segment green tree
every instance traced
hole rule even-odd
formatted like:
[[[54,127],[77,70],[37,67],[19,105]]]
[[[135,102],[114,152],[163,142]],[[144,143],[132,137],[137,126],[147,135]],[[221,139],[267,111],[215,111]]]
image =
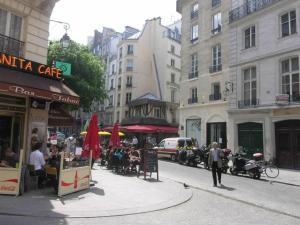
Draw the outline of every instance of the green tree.
[[[104,70],[105,67],[101,59],[95,56],[89,51],[88,47],[77,43],[72,41],[70,45],[67,49],[62,49],[59,42],[55,41],[50,43],[48,51],[48,64],[51,65],[53,61],[61,61],[66,62],[71,64],[72,68],[72,76],[64,76],[64,83],[77,93],[80,97],[80,107],[82,107],[84,111],[90,111],[91,105],[94,101],[102,101],[106,98],[105,87],[104,89],[105,82],[103,78]]]

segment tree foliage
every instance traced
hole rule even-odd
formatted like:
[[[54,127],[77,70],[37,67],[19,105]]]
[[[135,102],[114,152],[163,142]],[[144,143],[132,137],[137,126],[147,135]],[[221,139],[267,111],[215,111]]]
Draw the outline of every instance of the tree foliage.
[[[67,49],[62,49],[59,42],[55,41],[50,43],[48,51],[48,64],[51,65],[53,61],[62,61],[71,64],[72,68],[72,76],[64,76],[64,83],[74,91],[80,96],[80,105],[85,111],[89,111],[93,102],[96,101],[103,101],[106,97],[104,85],[105,82],[103,78],[104,70],[104,65],[100,58],[96,57],[89,51],[87,46],[82,45],[72,41],[70,45]]]

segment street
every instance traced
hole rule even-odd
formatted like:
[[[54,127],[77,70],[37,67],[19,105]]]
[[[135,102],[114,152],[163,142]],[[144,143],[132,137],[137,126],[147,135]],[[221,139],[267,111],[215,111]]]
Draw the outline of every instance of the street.
[[[169,161],[159,161],[160,172],[160,176],[190,185],[194,196],[188,201],[179,205],[162,210],[145,213],[134,214],[123,216],[84,218],[44,218],[12,216],[0,216],[1,225],[18,225],[39,224],[43,225],[62,224],[70,225],[93,224],[111,224],[136,225],[144,224],[148,225],[153,224],[165,224],[169,225],[180,224],[209,224],[213,225],[224,224],[241,224],[245,225],[252,224],[280,225],[282,224],[291,225],[300,223],[300,199],[296,196],[299,196],[300,187],[274,183],[272,184],[264,180],[255,180],[244,177],[237,177],[229,175],[224,175],[223,180],[224,188],[212,187],[212,183],[211,172],[200,168],[195,168],[183,166]],[[130,179],[136,179],[134,176]],[[126,189],[123,193],[126,194]]]

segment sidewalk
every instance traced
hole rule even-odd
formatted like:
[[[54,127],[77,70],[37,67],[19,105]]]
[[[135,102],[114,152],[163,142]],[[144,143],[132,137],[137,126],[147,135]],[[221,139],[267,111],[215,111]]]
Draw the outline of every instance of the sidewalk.
[[[66,217],[95,217],[112,216],[133,214],[158,210],[167,208],[178,205],[187,201],[192,197],[192,190],[183,188],[183,185],[162,177],[159,182],[153,179],[149,180],[144,180],[142,175],[139,179],[135,176],[124,176],[115,174],[105,169],[100,168],[95,165],[95,168],[92,172],[92,179],[96,181],[96,185],[88,190],[78,192],[59,198],[55,195],[52,189],[45,189],[30,192],[18,197],[0,195],[0,214],[19,215],[38,217],[65,218]]]
[[[269,178],[265,176],[267,175],[263,175],[263,177],[271,182],[280,183],[295,186],[299,186],[300,188],[300,170],[295,170],[281,169],[280,167],[279,172],[279,176],[275,178]]]

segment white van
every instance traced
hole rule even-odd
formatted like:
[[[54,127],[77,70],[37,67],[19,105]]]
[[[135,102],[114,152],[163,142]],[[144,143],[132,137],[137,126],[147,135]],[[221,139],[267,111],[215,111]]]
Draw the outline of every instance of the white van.
[[[157,149],[158,155],[158,157],[169,157],[172,161],[176,161],[178,156],[178,151],[182,149],[192,149],[195,147],[193,142],[191,138],[181,137],[177,137],[179,138],[167,138],[162,140],[158,145],[158,147],[153,148],[156,149]]]

